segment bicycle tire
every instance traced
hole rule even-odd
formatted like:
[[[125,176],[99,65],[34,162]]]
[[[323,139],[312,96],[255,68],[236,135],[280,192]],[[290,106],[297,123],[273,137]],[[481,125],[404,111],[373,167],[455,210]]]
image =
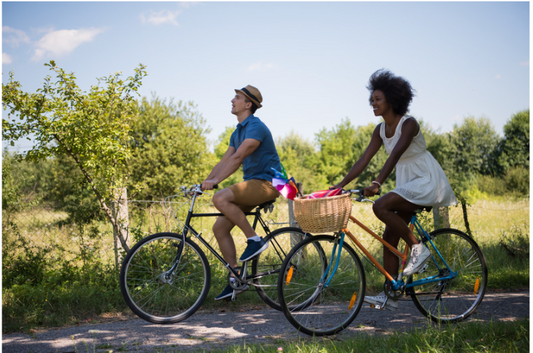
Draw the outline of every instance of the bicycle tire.
[[[359,257],[350,245],[344,241],[338,266],[328,286],[324,285],[335,267],[336,261],[331,262],[333,246],[338,241],[338,237],[327,235],[318,235],[304,240],[291,250],[284,262],[278,280],[278,295],[280,299],[280,304],[287,319],[296,329],[308,335],[319,336],[336,334],[350,325],[361,309],[363,302],[366,283],[364,270]],[[338,247],[334,254],[338,254]],[[328,270],[328,275],[324,276]]]
[[[269,244],[268,248],[252,261],[252,273],[253,283],[257,285],[256,289],[258,294],[265,303],[276,310],[281,311],[281,307],[279,303],[277,286],[279,273],[283,262],[293,246],[303,239],[311,236],[304,232],[299,228],[293,227],[286,227],[275,230],[268,235],[265,239]]]
[[[121,292],[127,305],[138,316],[147,321],[158,324],[168,324],[175,323],[185,320],[197,311],[203,303],[209,291],[211,277],[209,264],[205,255],[198,245],[187,238],[185,244],[179,264],[175,271],[168,276],[164,276],[165,271],[169,270],[175,259],[178,247],[182,240],[182,235],[173,233],[158,233],[147,237],[138,242],[127,254],[122,265],[120,275],[120,282]]]
[[[483,253],[477,244],[470,236],[459,230],[448,228],[444,228],[430,232],[430,238],[448,264],[451,270],[457,272],[456,278],[414,286],[408,290],[415,305],[422,314],[435,322],[459,322],[469,317],[478,307],[482,301],[487,287],[488,271]],[[434,256],[427,262],[428,267],[423,273],[411,275],[406,284],[412,283],[416,275],[416,280],[439,274],[439,268],[446,268],[432,246],[428,246]],[[442,274],[446,274],[446,270],[442,270]]]

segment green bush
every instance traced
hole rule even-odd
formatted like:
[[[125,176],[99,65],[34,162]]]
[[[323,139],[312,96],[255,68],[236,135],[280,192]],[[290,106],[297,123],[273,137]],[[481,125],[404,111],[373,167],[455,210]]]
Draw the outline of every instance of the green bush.
[[[501,196],[505,195],[507,192],[507,187],[506,183],[504,179],[500,177],[495,177],[487,175],[482,175],[477,178],[477,184],[479,191],[490,195]]]
[[[529,170],[523,167],[515,167],[510,169],[509,169],[504,177],[505,184],[508,191],[519,194],[523,196],[529,196]]]

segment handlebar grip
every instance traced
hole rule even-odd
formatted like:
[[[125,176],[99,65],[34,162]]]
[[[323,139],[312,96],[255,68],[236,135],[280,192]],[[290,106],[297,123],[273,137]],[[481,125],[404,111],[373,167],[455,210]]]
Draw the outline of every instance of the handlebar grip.
[[[216,185],[213,185],[213,189],[218,189],[219,185],[218,184],[214,184]],[[201,189],[202,185],[202,184],[198,184],[198,185]]]

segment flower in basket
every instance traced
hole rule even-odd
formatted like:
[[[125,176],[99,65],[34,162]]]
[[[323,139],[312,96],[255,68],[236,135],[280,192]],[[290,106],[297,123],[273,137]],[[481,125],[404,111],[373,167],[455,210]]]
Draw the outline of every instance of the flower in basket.
[[[271,168],[275,171],[275,176],[272,180],[272,184],[280,193],[282,195],[288,199],[293,200],[299,192],[296,186],[294,178],[286,173],[286,172],[282,164],[282,172],[275,170],[277,169]]]

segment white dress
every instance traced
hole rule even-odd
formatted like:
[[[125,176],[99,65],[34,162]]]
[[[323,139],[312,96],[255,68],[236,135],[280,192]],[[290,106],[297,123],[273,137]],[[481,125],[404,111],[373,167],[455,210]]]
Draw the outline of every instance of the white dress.
[[[392,192],[399,194],[401,197],[416,205],[425,206],[440,207],[454,205],[457,201],[453,191],[443,170],[440,165],[427,149],[425,140],[420,129],[418,133],[413,139],[410,145],[400,158],[396,166],[396,188]],[[391,138],[387,138],[385,134],[385,123],[381,123],[380,134],[383,141],[386,152],[390,155],[400,138],[403,122],[411,116],[403,116],[397,126],[394,134]]]

